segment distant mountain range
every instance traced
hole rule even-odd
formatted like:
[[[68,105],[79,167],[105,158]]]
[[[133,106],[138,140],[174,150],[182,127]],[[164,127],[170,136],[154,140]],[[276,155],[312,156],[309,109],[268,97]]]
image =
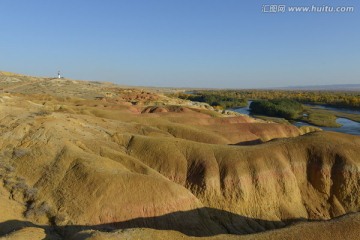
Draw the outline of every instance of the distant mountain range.
[[[330,90],[337,91],[360,91],[360,84],[335,84],[331,85],[322,85],[304,86],[292,86],[281,88],[278,89],[292,90],[290,89],[297,90],[327,90],[332,91]]]

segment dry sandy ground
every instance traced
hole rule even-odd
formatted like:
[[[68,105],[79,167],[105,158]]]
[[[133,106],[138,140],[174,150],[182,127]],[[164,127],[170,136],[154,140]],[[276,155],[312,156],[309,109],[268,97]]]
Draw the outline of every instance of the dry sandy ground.
[[[121,88],[109,83],[103,83],[30,77],[2,72],[0,76],[0,150],[0,239],[194,239],[357,239],[360,232],[360,192],[360,137],[338,133],[322,132],[313,132],[309,129],[299,129],[293,126],[270,123],[244,116],[225,116],[214,111],[208,106],[172,98],[145,89]]]

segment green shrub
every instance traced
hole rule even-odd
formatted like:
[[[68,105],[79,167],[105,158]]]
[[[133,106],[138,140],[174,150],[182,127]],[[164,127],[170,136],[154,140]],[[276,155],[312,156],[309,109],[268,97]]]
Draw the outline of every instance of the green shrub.
[[[275,100],[261,100],[253,101],[250,106],[250,109],[253,114],[260,114],[268,116],[277,117],[281,117],[287,119],[295,119],[299,117],[303,111],[303,108],[301,104],[295,101],[286,99],[279,99]]]

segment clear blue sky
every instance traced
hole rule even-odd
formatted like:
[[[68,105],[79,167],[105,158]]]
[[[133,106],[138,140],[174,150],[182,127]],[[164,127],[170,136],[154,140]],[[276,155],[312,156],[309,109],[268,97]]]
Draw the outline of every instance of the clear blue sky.
[[[55,76],[60,69],[66,78],[109,81],[129,85],[158,86],[247,88],[329,84],[360,83],[360,1],[284,0],[121,0],[1,0],[0,11],[0,70],[9,71],[38,76]],[[355,10],[351,13],[262,13],[261,9],[264,4],[280,4],[291,6],[323,5],[336,6],[354,6]]]

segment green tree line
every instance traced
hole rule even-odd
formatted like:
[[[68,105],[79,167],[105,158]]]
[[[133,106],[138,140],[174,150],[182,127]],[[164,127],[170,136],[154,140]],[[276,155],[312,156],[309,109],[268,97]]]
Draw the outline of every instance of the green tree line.
[[[238,107],[243,107],[247,106],[248,100],[244,99],[221,93],[197,92],[198,93],[190,94],[179,94],[178,97],[182,99],[185,99],[193,101],[209,103],[208,104],[214,107],[220,107],[224,109]]]
[[[200,91],[195,91],[194,94],[196,95],[207,96],[212,95],[212,100],[218,96],[227,101],[236,100],[240,100],[245,101],[246,99],[257,100],[265,99],[269,100],[278,99],[287,99],[296,101],[301,103],[308,104],[320,104],[337,107],[342,107],[360,109],[360,92],[342,91],[322,91],[288,90],[204,90]],[[218,97],[216,101],[221,101]],[[205,102],[208,102],[207,98]]]

